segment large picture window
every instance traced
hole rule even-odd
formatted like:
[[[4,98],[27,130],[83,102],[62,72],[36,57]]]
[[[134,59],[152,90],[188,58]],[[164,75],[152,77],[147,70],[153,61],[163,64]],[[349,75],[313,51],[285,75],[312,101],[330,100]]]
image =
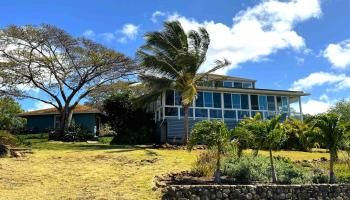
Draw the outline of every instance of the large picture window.
[[[243,83],[241,82],[234,82],[234,87],[237,88],[243,88]]]
[[[196,107],[203,107],[204,105],[203,92],[198,92],[197,95],[196,103]]]
[[[282,111],[284,112],[288,112],[288,97],[282,97]]]
[[[222,118],[222,111],[218,109],[210,109],[210,118]]]
[[[232,103],[233,101],[232,107],[238,109],[242,108],[241,107],[241,98],[239,94],[232,94]]]
[[[207,118],[208,116],[208,110],[206,109],[195,109],[195,116],[198,117]]]
[[[246,95],[242,94],[241,97],[241,109],[249,109],[248,96],[249,95]]]
[[[176,107],[165,107],[165,116],[178,116],[178,108]]]
[[[236,111],[232,110],[225,110],[224,113],[224,118],[227,119],[236,119]]]
[[[259,96],[259,110],[267,110],[267,96]]]
[[[276,110],[275,105],[275,97],[273,96],[267,96],[268,106],[268,110],[271,111],[275,111]]]
[[[233,86],[233,85],[232,81],[223,81],[223,87],[232,88]]]
[[[166,100],[166,105],[170,105],[173,106],[174,104],[174,91],[172,90],[168,90],[166,91],[166,95],[165,102]]]
[[[213,93],[213,100],[214,102],[213,101],[214,108],[221,108],[221,93]]]
[[[259,110],[258,100],[258,96],[256,95],[252,95],[250,96],[251,98],[251,109],[254,110]]]
[[[204,92],[204,106],[207,107],[213,107],[213,94],[210,92]]]
[[[175,92],[175,105],[182,105],[182,98],[180,92],[176,91]]]
[[[224,93],[224,108],[232,108],[231,95],[230,93]]]

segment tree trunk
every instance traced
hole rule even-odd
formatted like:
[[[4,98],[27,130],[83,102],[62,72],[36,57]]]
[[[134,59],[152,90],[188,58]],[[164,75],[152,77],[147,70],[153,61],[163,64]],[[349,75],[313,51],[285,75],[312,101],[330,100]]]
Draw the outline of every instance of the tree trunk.
[[[188,141],[189,129],[189,106],[187,105],[183,105],[184,113],[184,131],[183,140],[183,144],[186,145]]]
[[[214,182],[216,183],[220,183],[221,181],[221,174],[220,170],[221,158],[221,154],[220,149],[219,147],[217,153],[217,157],[216,170],[214,176]]]
[[[65,131],[70,127],[72,118],[72,109],[68,108],[70,107],[65,107],[60,114],[61,114],[60,123],[59,135],[57,136],[60,138],[64,135]]]
[[[275,169],[274,164],[272,153],[272,149],[270,147],[269,151],[270,159],[271,171],[272,179],[272,183],[277,183],[277,178]]]
[[[335,156],[336,152],[337,151],[331,150],[330,151],[330,161],[329,176],[329,182],[330,184],[334,184],[335,182],[334,166],[335,159],[336,155]]]

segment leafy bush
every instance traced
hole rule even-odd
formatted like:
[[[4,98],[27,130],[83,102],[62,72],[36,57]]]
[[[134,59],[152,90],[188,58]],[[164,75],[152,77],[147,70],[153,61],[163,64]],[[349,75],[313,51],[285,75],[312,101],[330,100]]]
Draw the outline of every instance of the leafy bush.
[[[239,183],[255,183],[253,182],[266,183],[271,180],[270,166],[270,162],[268,157],[260,156],[244,156],[240,158],[229,158],[224,161],[223,168],[223,174],[233,179]],[[315,178],[311,168],[306,168],[295,164],[288,159],[280,157],[276,157],[275,160],[275,164],[277,176],[278,183],[287,184],[299,184],[312,183],[314,178],[316,180],[321,179],[316,177]],[[319,176],[321,175],[317,174]]]
[[[111,143],[114,144],[142,144],[149,143],[154,141],[154,133],[153,135],[154,122],[153,120],[154,114],[146,111],[144,108],[138,108],[133,102],[133,98],[130,93],[118,93],[120,94],[115,94],[107,98],[103,103],[102,109],[106,115],[104,119],[111,127],[116,134],[114,138]]]
[[[206,151],[199,154],[191,170],[191,171],[195,176],[206,177],[212,177],[216,169],[216,153],[213,151]]]
[[[110,144],[113,138],[114,137],[107,136],[103,136],[105,137],[99,137],[98,140],[100,143],[106,144]]]
[[[9,147],[14,147],[22,145],[25,142],[23,142],[9,132],[7,131],[0,130],[0,157],[4,156],[8,154]]]
[[[63,136],[62,140],[67,142],[80,141],[87,141],[87,140],[92,138],[93,136],[85,126],[78,124],[72,124],[65,132],[64,136]]]

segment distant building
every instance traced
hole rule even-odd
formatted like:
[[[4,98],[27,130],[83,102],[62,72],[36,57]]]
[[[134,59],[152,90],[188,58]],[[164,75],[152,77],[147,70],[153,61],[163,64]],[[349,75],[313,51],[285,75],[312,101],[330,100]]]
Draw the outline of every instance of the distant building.
[[[190,129],[197,121],[208,119],[219,119],[224,120],[228,127],[232,128],[242,119],[246,117],[253,117],[257,112],[261,113],[263,119],[269,119],[278,114],[282,114],[283,118],[292,117],[302,119],[302,114],[301,97],[310,95],[301,91],[276,90],[266,89],[260,89],[256,88],[256,80],[235,77],[216,75],[212,74],[207,77],[198,87],[197,99],[191,105],[189,111],[189,119]],[[181,96],[179,91],[165,91],[150,107],[154,112],[158,137],[161,142],[181,142],[182,140],[184,129],[183,117],[184,115],[181,103]]]
[[[27,119],[27,123],[26,127],[29,132],[39,133],[46,132],[53,130],[58,129],[60,125],[60,115],[56,108],[48,108],[50,109],[45,109],[26,112],[20,114],[19,116]],[[100,129],[101,125],[101,112],[94,108],[87,106],[81,105],[77,105],[73,111],[72,120],[75,124],[79,124],[87,128],[91,133],[96,135]]]

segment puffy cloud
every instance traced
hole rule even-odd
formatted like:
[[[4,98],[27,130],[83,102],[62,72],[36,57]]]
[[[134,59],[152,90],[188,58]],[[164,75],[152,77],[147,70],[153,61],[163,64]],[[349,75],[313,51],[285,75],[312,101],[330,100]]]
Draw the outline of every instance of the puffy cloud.
[[[168,20],[179,20],[183,26],[185,30],[197,29],[198,27],[203,26],[208,30],[211,38],[211,43],[208,52],[208,57],[207,61],[200,70],[205,71],[211,68],[211,64],[216,59],[226,58],[232,62],[232,65],[216,73],[224,74],[230,69],[236,68],[239,64],[249,61],[260,61],[265,57],[281,49],[290,48],[298,51],[305,49],[305,43],[303,38],[299,35],[293,29],[296,24],[312,18],[316,18],[321,15],[320,0],[294,0],[286,1],[268,0],[246,10],[239,12],[233,19],[233,24],[231,27],[221,23],[217,23],[213,21],[206,21],[202,23],[198,22],[194,19],[187,18],[176,13],[168,17]]]
[[[339,74],[324,72],[320,71],[322,72],[316,72],[312,73],[306,77],[298,80],[294,81],[290,88],[290,90],[294,90],[298,91],[303,90],[311,90],[312,88],[316,86],[329,85],[333,85],[333,87],[329,89],[326,90],[331,91],[337,91],[345,89],[350,88],[350,77],[343,73]]]
[[[328,59],[331,64],[332,64],[334,68],[345,69],[349,67],[350,67],[350,39],[348,39],[336,44],[330,43],[324,51],[323,54],[324,57]]]
[[[85,32],[84,30],[83,36],[88,37],[86,38],[91,38],[95,37],[96,34],[95,33],[93,30],[86,30]]]
[[[83,36],[93,39],[101,39],[107,42],[111,42],[116,41],[122,43],[127,43],[128,40],[134,40],[137,36],[139,33],[139,26],[137,26],[133,24],[128,23],[128,24],[123,25],[122,29],[118,30],[114,32],[96,33],[92,30],[86,30],[83,34]]]
[[[135,39],[139,32],[139,26],[137,26],[133,24],[125,24],[123,27],[122,31],[121,31],[127,38],[131,39]]]
[[[166,14],[166,13],[159,11],[155,11],[152,15],[150,19],[153,23],[157,23],[157,18],[160,17],[167,15]]]
[[[313,115],[325,112],[333,105],[330,102],[326,101],[322,101],[310,99],[304,103],[302,103],[302,107],[304,115],[305,114],[309,114]]]

